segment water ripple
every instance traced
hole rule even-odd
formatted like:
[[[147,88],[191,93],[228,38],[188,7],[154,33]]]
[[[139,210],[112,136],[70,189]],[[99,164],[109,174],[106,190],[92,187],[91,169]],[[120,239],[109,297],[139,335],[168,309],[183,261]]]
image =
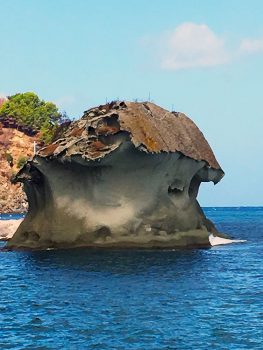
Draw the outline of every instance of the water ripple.
[[[62,349],[158,349],[191,349],[206,350],[210,348],[234,350],[249,349],[257,350],[263,347],[263,209],[207,208],[207,214],[223,228],[228,230],[235,238],[248,240],[246,244],[217,247],[209,249],[177,251],[119,251],[87,250],[83,249],[29,252],[0,252],[0,324],[1,330],[0,349],[37,349],[41,350]]]

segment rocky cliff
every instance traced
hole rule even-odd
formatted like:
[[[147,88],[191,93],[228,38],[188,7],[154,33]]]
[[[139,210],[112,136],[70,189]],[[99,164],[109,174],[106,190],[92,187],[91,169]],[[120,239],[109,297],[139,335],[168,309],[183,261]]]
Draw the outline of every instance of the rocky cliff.
[[[201,182],[211,181],[215,183],[221,180],[224,174],[204,136],[193,122],[182,113],[170,112],[152,103],[113,102],[86,111],[81,119],[70,124],[55,142],[40,150],[38,154],[20,170],[15,179],[16,183],[22,182],[29,201],[29,210],[26,217],[9,243],[9,247],[70,247],[74,246],[127,247],[158,247],[209,246],[209,232],[217,233],[216,228],[205,216],[196,199]]]
[[[0,213],[23,212],[27,211],[27,203],[26,196],[20,183],[12,184],[10,180],[14,174],[16,174],[23,162],[33,156],[33,143],[36,138],[28,136],[24,133],[15,129],[9,128],[4,128],[0,121]]]

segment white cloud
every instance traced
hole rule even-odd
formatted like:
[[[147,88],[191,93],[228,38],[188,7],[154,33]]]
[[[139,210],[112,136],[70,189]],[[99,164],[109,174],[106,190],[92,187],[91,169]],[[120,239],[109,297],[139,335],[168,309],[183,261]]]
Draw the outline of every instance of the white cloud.
[[[263,52],[263,38],[255,39],[249,38],[245,38],[247,39],[243,39],[240,44],[240,49],[241,53],[249,54],[253,54]]]
[[[229,62],[231,58],[225,47],[224,39],[215,34],[206,24],[198,24],[187,22],[176,27],[175,30],[163,35],[160,45],[161,53],[161,67],[165,69],[175,70],[198,67],[208,67],[215,66]]]

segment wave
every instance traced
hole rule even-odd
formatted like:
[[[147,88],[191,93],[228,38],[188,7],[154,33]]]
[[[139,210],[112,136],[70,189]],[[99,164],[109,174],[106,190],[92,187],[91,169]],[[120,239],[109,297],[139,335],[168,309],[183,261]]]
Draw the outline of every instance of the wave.
[[[236,243],[241,243],[248,242],[245,240],[235,240],[223,238],[215,236],[212,234],[210,234],[209,237],[209,241],[212,247],[213,246],[222,245]]]

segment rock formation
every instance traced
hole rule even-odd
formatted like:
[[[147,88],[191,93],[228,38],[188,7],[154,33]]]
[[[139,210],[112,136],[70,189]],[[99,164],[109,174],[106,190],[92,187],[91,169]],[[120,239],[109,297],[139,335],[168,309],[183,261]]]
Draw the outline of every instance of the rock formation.
[[[0,220],[0,242],[1,240],[5,241],[9,240],[13,237],[14,233],[17,229],[20,224],[23,220],[24,219],[19,219],[15,220]]]
[[[205,216],[196,199],[200,183],[210,181],[217,183],[224,175],[209,145],[196,125],[184,113],[170,112],[152,103],[114,102],[87,110],[81,119],[72,123],[60,133],[57,140],[40,150],[36,156],[22,168],[15,178],[15,182],[22,182],[29,201],[29,209],[28,214],[9,243],[9,247],[29,247],[33,248],[86,246],[95,247],[154,247],[209,246],[209,233],[217,234],[216,228]]]
[[[25,194],[20,183],[12,184],[10,180],[14,174],[18,171],[20,162],[28,158],[31,158],[33,154],[33,144],[37,139],[37,137],[31,137],[22,132],[13,128],[5,127],[0,121],[0,213],[25,212],[27,211],[27,202]]]

